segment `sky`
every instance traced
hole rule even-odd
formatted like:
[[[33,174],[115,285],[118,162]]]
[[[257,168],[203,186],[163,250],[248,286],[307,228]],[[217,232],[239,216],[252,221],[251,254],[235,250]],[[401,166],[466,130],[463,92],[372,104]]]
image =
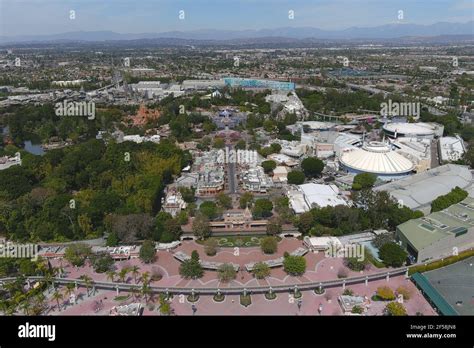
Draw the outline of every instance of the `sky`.
[[[108,30],[120,33],[154,33],[178,30],[185,31],[204,29],[242,30],[287,27],[314,27],[330,30],[352,27],[369,27],[398,22],[421,24],[430,24],[438,22],[466,22],[474,19],[474,1],[470,0],[0,0],[0,36],[33,35],[54,34],[75,31],[95,31]],[[294,11],[294,19],[289,19],[289,11]],[[184,19],[179,19],[180,11],[184,11]],[[75,11],[75,18],[71,20],[71,11]],[[402,10],[403,20],[399,19]]]

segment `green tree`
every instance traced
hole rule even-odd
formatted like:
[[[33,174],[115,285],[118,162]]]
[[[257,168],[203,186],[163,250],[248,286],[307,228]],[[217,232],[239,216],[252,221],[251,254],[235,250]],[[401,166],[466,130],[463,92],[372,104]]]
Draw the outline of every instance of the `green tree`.
[[[298,276],[304,274],[306,269],[306,260],[303,256],[299,256],[287,255],[289,256],[285,257],[283,263],[285,272],[289,274],[294,276]]]
[[[300,185],[304,183],[305,179],[305,176],[303,172],[295,170],[294,170],[290,172],[289,172],[287,176],[288,184],[296,185]]]
[[[398,267],[402,266],[406,260],[407,254],[398,244],[391,242],[383,245],[379,250],[379,255],[381,259],[387,266]]]
[[[201,278],[204,274],[204,271],[201,265],[199,260],[199,256],[196,250],[194,250],[191,255],[191,259],[185,261],[181,263],[179,270],[180,275],[184,278],[186,279],[190,278],[195,279]]]
[[[118,246],[118,245],[120,241],[117,235],[118,234],[114,232],[110,232],[107,238],[107,243],[106,241],[107,246]]]
[[[254,195],[253,194],[249,192],[246,192],[242,194],[240,198],[239,203],[241,209],[245,209],[247,207],[251,207],[254,199]]]
[[[468,192],[456,186],[452,191],[445,195],[439,196],[432,202],[431,207],[431,212],[435,212],[443,210],[454,204],[458,203],[465,199],[468,195]]]
[[[199,207],[199,211],[209,219],[211,220],[216,218],[218,215],[218,211],[217,207],[215,203],[211,201],[204,201]]]
[[[224,193],[225,192],[221,192],[216,195],[216,199],[217,203],[221,208],[226,209],[231,209],[232,207],[232,198]]]
[[[139,256],[142,261],[146,263],[152,263],[155,259],[156,255],[155,244],[154,242],[149,240],[145,240],[142,245],[140,249]]]
[[[261,164],[262,168],[263,168],[265,173],[269,173],[273,171],[276,167],[276,162],[272,160],[266,160],[268,161],[263,161]]]
[[[70,245],[66,248],[64,256],[66,260],[70,262],[72,265],[80,267],[84,265],[85,261],[88,257],[92,255],[92,252],[91,247],[85,244],[81,243],[75,243],[77,244],[72,244]]]
[[[321,174],[324,168],[324,163],[319,159],[315,157],[308,157],[303,160],[301,164],[301,167],[303,171],[305,176],[309,178],[319,177]]]
[[[254,218],[258,219],[270,217],[272,214],[273,207],[273,203],[270,200],[262,198],[263,199],[258,199],[256,200],[252,211],[253,215]]]
[[[352,188],[355,190],[366,189],[371,188],[373,187],[375,183],[377,178],[374,174],[370,173],[358,173],[354,178]]]

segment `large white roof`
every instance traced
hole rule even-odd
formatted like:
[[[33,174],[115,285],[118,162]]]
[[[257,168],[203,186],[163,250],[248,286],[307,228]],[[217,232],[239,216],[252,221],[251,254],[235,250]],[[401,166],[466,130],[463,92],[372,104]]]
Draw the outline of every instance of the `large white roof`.
[[[375,190],[380,191],[385,191],[389,192],[391,196],[402,203],[406,206],[412,209],[420,209],[427,206],[428,211],[432,201],[437,197],[448,193],[457,186],[464,189],[468,188],[472,183],[473,178],[469,167],[460,165],[448,164],[430,170],[377,187]]]
[[[360,148],[356,148],[346,149],[342,154],[340,158],[340,162],[347,167],[351,168],[358,171],[371,173],[388,175],[393,174],[400,174],[409,172],[414,168],[414,164],[410,160],[390,149],[388,145],[380,142],[371,142]]]
[[[436,133],[437,125],[430,123],[409,123],[395,122],[393,123],[389,123],[383,126],[384,129],[391,132],[396,132],[402,134],[430,135],[431,135]]]

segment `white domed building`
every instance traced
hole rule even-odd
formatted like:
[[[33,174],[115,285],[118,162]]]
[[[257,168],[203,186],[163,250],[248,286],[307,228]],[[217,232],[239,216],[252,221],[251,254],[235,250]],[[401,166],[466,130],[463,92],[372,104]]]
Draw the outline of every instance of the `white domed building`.
[[[342,168],[351,173],[371,173],[377,175],[377,177],[383,180],[391,180],[406,176],[412,173],[415,167],[414,163],[402,155],[394,151],[389,144],[382,142],[377,142],[373,141],[365,144],[361,148],[351,147],[343,150],[339,158]]]

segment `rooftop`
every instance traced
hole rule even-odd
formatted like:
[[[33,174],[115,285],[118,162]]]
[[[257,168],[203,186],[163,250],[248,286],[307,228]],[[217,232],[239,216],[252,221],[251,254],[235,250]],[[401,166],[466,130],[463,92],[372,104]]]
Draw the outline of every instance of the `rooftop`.
[[[474,226],[474,198],[469,197],[461,202],[453,205],[442,211],[436,212],[422,218],[410,220],[396,227],[409,241],[411,245],[419,251],[444,238],[454,235],[461,235],[465,233]]]
[[[472,174],[467,166],[448,164],[436,168],[376,187],[375,190],[380,191],[385,191],[389,192],[391,196],[411,209],[418,209],[430,206],[432,201],[437,197],[448,193],[457,186],[464,189],[471,185],[472,181]]]

